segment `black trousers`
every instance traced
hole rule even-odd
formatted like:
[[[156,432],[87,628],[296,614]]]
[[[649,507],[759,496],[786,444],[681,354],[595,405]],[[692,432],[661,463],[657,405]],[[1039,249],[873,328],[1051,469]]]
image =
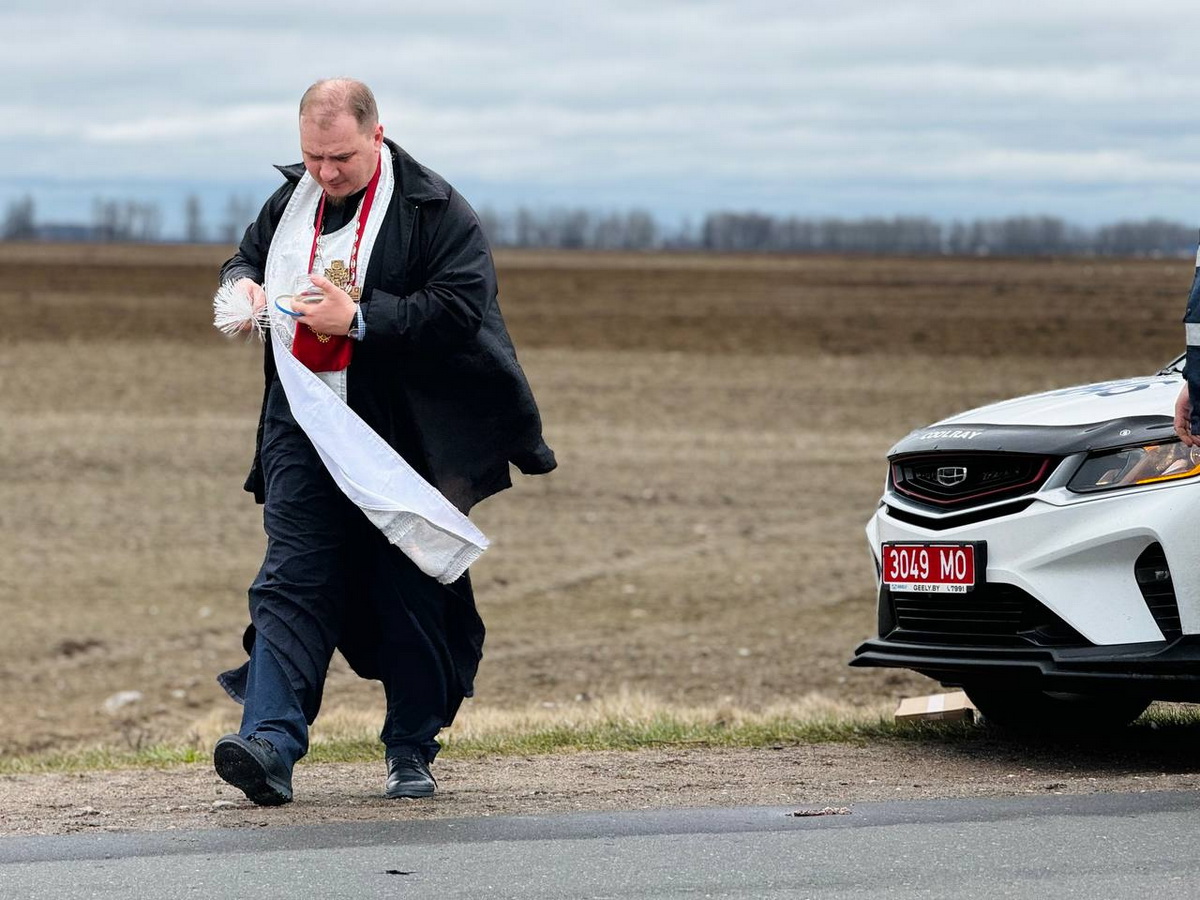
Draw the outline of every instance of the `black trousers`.
[[[264,562],[248,593],[254,637],[243,676],[228,672],[221,682],[245,703],[241,734],[265,736],[294,761],[307,751],[307,727],[318,715],[328,664],[338,647],[358,674],[383,681],[387,710],[380,737],[389,752],[408,746],[422,747],[428,760],[437,752],[436,733],[451,722],[463,697],[470,694],[482,647],[483,627],[475,609],[468,576],[446,587],[423,573],[380,533],[336,486],[307,437],[292,418],[283,390],[277,382],[269,393],[261,452],[266,486],[264,524],[268,539]]]

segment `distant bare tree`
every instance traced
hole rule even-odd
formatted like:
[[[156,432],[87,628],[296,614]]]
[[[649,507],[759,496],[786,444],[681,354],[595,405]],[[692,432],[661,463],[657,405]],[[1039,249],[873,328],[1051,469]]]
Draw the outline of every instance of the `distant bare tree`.
[[[754,212],[740,213],[725,213],[709,214],[704,222],[702,243],[706,249],[728,251],[749,251],[769,249],[773,221],[771,217]]]
[[[592,245],[597,249],[605,250],[618,249],[622,247],[625,237],[625,224],[622,216],[614,213],[599,217],[595,223],[592,236]]]
[[[674,232],[664,232],[660,238],[662,246],[668,249],[679,249],[684,250],[697,248],[699,242],[693,222],[690,217],[685,217]]]
[[[237,195],[231,195],[226,206],[225,218],[220,229],[221,240],[227,243],[236,244],[240,242],[246,229],[255,217],[255,204],[251,198]]]
[[[1087,230],[1052,216],[1022,216],[941,223],[922,216],[866,217],[860,219],[780,217],[754,211],[708,213],[697,225],[687,218],[673,228],[662,228],[649,210],[599,212],[578,207],[535,210],[523,206],[508,214],[486,206],[478,215],[482,226],[493,246],[600,250],[701,249],[719,252],[767,252],[853,254],[1052,256],[1078,254],[1180,257],[1195,248],[1195,229],[1167,220],[1125,221]],[[157,209],[145,205],[97,201],[94,231],[103,240],[132,240],[158,233]],[[231,195],[219,233],[222,240],[236,244],[256,211],[250,199]],[[203,240],[206,235],[199,199],[191,195],[184,209],[187,240]],[[11,205],[5,235],[12,232],[12,222],[26,222],[32,218],[31,200],[29,209]]]
[[[92,230],[97,240],[106,242],[120,240],[123,230],[120,206],[116,201],[97,198],[93,200]]]
[[[520,247],[542,246],[534,215],[531,211],[522,206],[516,212],[515,222],[514,245]]]
[[[191,194],[186,198],[184,211],[185,221],[185,229],[184,236],[186,241],[192,243],[203,243],[206,239],[206,230],[203,218],[203,212],[201,202],[198,196]]]
[[[657,245],[658,233],[657,223],[649,212],[642,210],[633,210],[626,215],[624,223],[624,238],[622,244],[622,249],[637,250],[648,250],[653,248]]]
[[[158,205],[150,203],[136,204],[136,226],[134,232],[134,239],[141,242],[158,242],[161,238],[162,213]]]
[[[590,245],[591,217],[587,210],[577,209],[551,211],[549,216],[548,227],[550,232],[548,236],[550,245],[558,248],[577,249],[586,247]]]
[[[866,217],[860,219],[780,217],[756,211],[707,213],[697,224],[686,218],[671,228],[662,228],[650,211],[642,209],[602,212],[575,206],[535,210],[522,206],[507,214],[485,206],[478,217],[492,245],[542,248],[617,250],[707,250],[717,252],[772,252],[850,254],[1064,256],[1068,255],[1179,257],[1188,255],[1196,249],[1196,227],[1162,219],[1124,220],[1089,230],[1053,216],[1019,216],[940,223],[922,216]],[[103,241],[159,241],[163,219],[157,204],[99,198],[93,202],[92,228],[81,225],[35,225],[33,198],[28,196],[8,202],[0,229],[2,240],[59,239],[68,232]],[[215,237],[229,243],[238,243],[257,211],[253,198],[230,195],[219,227],[206,227],[200,197],[189,194],[184,205],[184,236],[194,243]]]
[[[481,226],[491,246],[506,246],[510,244],[507,233],[508,231],[504,217],[490,207],[485,207],[478,214]]]
[[[2,235],[2,239],[10,241],[31,240],[36,237],[36,228],[33,197],[27,195],[9,203],[5,213]]]
[[[956,221],[951,224],[946,234],[945,243],[945,252],[951,255],[972,255],[977,251],[971,242],[971,230],[968,224],[960,221]]]
[[[1099,228],[1093,241],[1096,254],[1114,256],[1178,256],[1187,255],[1196,248],[1196,230],[1178,223],[1159,219],[1150,219],[1143,222],[1123,221]]]
[[[97,198],[93,203],[93,233],[97,240],[112,242],[155,242],[160,239],[162,216],[157,204],[147,202],[125,201]]]

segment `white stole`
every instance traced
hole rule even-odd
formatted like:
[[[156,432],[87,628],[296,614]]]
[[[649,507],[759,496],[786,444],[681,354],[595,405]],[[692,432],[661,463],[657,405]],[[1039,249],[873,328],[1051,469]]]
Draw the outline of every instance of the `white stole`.
[[[488,540],[476,526],[420,475],[344,402],[346,373],[314,373],[296,359],[290,350],[296,322],[273,307],[276,297],[289,292],[295,276],[306,273],[314,235],[314,218],[322,190],[306,171],[297,186],[279,222],[269,250],[265,270],[265,285],[271,317],[271,331],[276,368],[292,412],[340,489],[394,545],[406,554],[423,572],[443,583],[456,581],[488,547]],[[365,273],[395,186],[391,155],[386,145],[381,150],[381,171],[376,196],[365,225],[358,252],[360,280]]]

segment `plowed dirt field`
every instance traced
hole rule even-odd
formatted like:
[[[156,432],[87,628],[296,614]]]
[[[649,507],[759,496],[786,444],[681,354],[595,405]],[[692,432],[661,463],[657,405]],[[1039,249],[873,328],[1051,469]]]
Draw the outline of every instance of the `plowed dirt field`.
[[[1016,394],[1153,371],[1182,349],[1181,312],[1191,277],[1191,261],[828,258],[504,252],[498,255],[502,306],[539,402],[560,470],[488,500],[472,516],[495,544],[473,570],[478,601],[489,631],[474,709],[563,708],[630,691],[679,705],[725,704],[748,709],[814,696],[852,706],[878,707],[937,686],[913,674],[848,669],[850,652],[874,627],[872,572],[862,531],[880,493],[886,449],[911,429],[960,409]],[[238,715],[213,676],[241,661],[246,591],[264,549],[259,510],[240,486],[251,457],[261,382],[261,350],[213,331],[209,303],[225,248],[19,245],[0,245],[0,297],[9,325],[0,332],[0,613],[0,755],[99,744],[131,748],[201,733]],[[325,708],[376,713],[381,694],[335,663]]]

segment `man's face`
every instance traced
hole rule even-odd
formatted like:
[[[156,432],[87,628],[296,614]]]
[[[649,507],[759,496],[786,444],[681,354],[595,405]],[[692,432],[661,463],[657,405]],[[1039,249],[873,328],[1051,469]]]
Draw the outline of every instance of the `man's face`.
[[[334,118],[301,116],[300,121],[300,143],[306,169],[332,200],[341,200],[364,188],[374,175],[383,135],[382,124],[365,133],[359,130],[358,123],[350,113],[340,113]]]

